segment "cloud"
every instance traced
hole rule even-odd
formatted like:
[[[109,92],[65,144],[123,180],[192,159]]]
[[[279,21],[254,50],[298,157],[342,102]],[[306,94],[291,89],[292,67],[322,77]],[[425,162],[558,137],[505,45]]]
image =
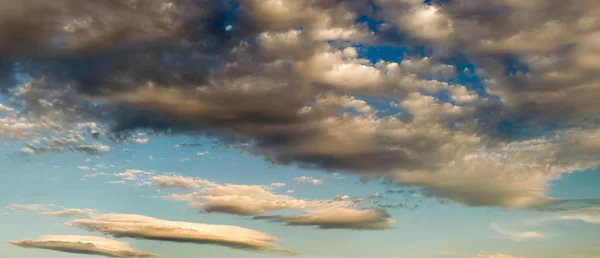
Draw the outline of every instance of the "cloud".
[[[63,236],[44,236],[38,240],[31,240],[9,241],[10,244],[22,247],[44,249],[70,253],[80,254],[101,255],[109,257],[125,258],[148,257],[156,256],[155,254],[139,251],[132,248],[126,243],[105,238],[88,236],[65,235]]]
[[[234,6],[227,1],[181,1],[151,0],[136,4],[121,0],[98,4],[85,1],[65,0],[48,2],[8,0],[0,10],[0,92],[14,111],[4,111],[0,120],[0,135],[24,140],[56,133],[37,144],[27,143],[21,152],[26,155],[72,151],[94,155],[109,150],[104,142],[144,142],[151,136],[132,133],[141,128],[169,135],[206,136],[224,145],[250,143],[244,150],[275,164],[393,179],[399,184],[421,187],[428,196],[475,206],[498,206],[509,209],[534,207],[555,201],[545,195],[549,182],[569,173],[597,167],[600,149],[597,139],[599,113],[598,32],[600,8],[594,1],[552,1],[548,2],[497,0],[463,5],[463,1],[376,1],[290,0],[276,7],[258,1],[242,0]],[[367,52],[382,46],[402,48],[402,62],[388,56],[371,61]],[[376,26],[362,21],[361,17],[382,22]],[[431,49],[426,54],[410,49]],[[30,79],[21,79],[15,74],[26,74]],[[90,122],[97,126],[77,126]]]
[[[142,170],[134,169],[128,169],[123,172],[115,174],[115,176],[120,177],[124,180],[133,181],[140,179],[138,177],[138,176],[143,175],[151,175],[155,173]]]
[[[93,216],[96,212],[96,210],[92,209],[62,209],[64,210],[55,211],[51,211],[39,212],[40,215],[45,215],[61,217],[85,216],[89,217]]]
[[[334,208],[330,209],[317,210],[306,215],[289,215],[259,216],[253,218],[267,220],[271,222],[283,223],[289,226],[316,226],[321,229],[350,229],[379,230],[391,228],[395,221],[389,218],[388,214],[381,210],[357,210],[345,208]]]
[[[85,216],[90,217],[96,213],[96,209],[82,209],[68,208],[52,204],[43,204],[45,205],[37,204],[10,204],[5,208],[13,212],[36,212],[41,215],[61,217]]]
[[[203,224],[186,222],[163,220],[140,215],[124,214],[104,214],[88,219],[80,219],[72,221],[69,225],[114,236],[118,238],[127,237],[161,241],[180,242],[200,244],[212,244],[235,248],[259,251],[266,251],[292,255],[298,253],[280,248],[271,243],[277,239],[264,233],[236,226]]]
[[[491,226],[493,230],[503,235],[507,238],[511,240],[516,242],[520,242],[529,240],[545,238],[548,237],[544,234],[536,231],[527,231],[523,232],[511,231],[506,230],[500,227],[496,224],[491,223]]]
[[[534,257],[524,256],[516,256],[505,254],[499,253],[491,254],[493,253],[481,252],[474,256],[468,256],[468,258],[532,258]]]
[[[198,188],[209,185],[213,185],[213,183],[208,180],[189,177],[180,176],[176,175],[163,175],[161,176],[156,176],[149,178],[152,184],[162,188],[172,188],[193,189]]]
[[[357,208],[361,203],[369,204],[363,200],[356,200],[348,198],[338,198],[334,200],[307,200],[297,199],[287,195],[277,194],[273,192],[276,188],[285,187],[284,183],[273,183],[269,185],[248,185],[220,184],[203,179],[193,178],[174,175],[149,178],[153,184],[166,188],[194,189],[195,191],[188,193],[163,196],[164,200],[187,202],[191,207],[200,209],[206,213],[222,213],[243,216],[252,216],[256,219],[264,219],[269,221],[299,226],[317,226],[322,229],[365,229],[374,230],[390,228],[395,223],[384,210],[377,209],[365,209]],[[296,211],[305,211],[306,215],[291,216],[263,215],[272,212],[285,210]],[[287,191],[288,194],[294,191]]]
[[[314,185],[322,185],[323,183],[323,181],[319,179],[316,179],[312,177],[303,176],[301,177],[295,178],[296,185],[297,184],[306,184],[308,183]]]
[[[131,140],[135,143],[140,144],[147,144],[149,140],[149,138],[134,138]]]

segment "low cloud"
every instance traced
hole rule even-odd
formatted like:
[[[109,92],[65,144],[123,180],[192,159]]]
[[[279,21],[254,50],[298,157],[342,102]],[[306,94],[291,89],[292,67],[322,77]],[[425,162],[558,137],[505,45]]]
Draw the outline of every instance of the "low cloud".
[[[336,208],[338,209],[330,209],[312,212],[306,215],[290,215],[286,216],[282,215],[268,216],[257,216],[253,218],[267,220],[271,222],[283,223],[288,226],[316,226],[321,229],[350,229],[379,230],[391,228],[395,222],[388,214],[381,210],[365,210],[343,209]]]
[[[140,215],[126,214],[105,214],[88,219],[81,219],[75,220],[67,225],[114,236],[118,238],[124,237],[163,241],[193,243],[198,244],[214,244],[234,248],[281,253],[289,255],[297,254],[296,252],[280,248],[270,242],[279,240],[278,239],[264,233],[236,226],[203,224],[177,221],[169,221]]]
[[[148,257],[157,256],[154,254],[140,251],[132,248],[126,243],[106,238],[87,236],[65,235],[63,236],[44,236],[38,240],[31,240],[9,241],[10,244],[17,246],[28,248],[32,248],[45,249],[69,253],[81,254],[100,255],[110,257],[125,258]]]
[[[355,207],[362,202],[366,202],[372,198],[352,200],[348,197],[331,200],[308,200],[298,199],[288,195],[277,194],[272,191],[286,185],[282,183],[275,183],[268,185],[248,185],[220,184],[201,179],[173,175],[157,177],[151,182],[160,185],[188,189],[192,189],[197,186],[200,188],[196,191],[184,194],[174,194],[163,196],[164,200],[187,202],[191,207],[200,209],[206,213],[222,213],[243,216],[252,216],[256,219],[261,219],[297,226],[316,226],[321,229],[368,229],[373,230],[389,228],[395,223],[384,210],[376,209],[360,209]],[[308,214],[295,216],[263,215],[269,213],[284,210],[303,211]]]

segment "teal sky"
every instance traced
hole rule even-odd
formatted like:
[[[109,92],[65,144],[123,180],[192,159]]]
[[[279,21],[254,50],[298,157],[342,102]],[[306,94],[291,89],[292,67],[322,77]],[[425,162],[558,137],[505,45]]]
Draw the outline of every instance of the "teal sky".
[[[600,15],[598,0],[558,1],[481,0],[108,0],[4,0],[0,6],[0,245],[0,258],[156,257],[181,258],[195,257],[418,258],[600,258]]]

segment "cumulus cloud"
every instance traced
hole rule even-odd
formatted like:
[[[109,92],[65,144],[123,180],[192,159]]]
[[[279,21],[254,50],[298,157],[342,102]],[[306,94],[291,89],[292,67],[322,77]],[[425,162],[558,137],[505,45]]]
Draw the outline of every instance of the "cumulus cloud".
[[[280,248],[271,243],[278,239],[264,233],[248,229],[235,226],[223,225],[216,225],[164,220],[140,215],[128,214],[104,214],[88,219],[80,219],[72,221],[69,225],[114,236],[118,238],[137,238],[150,240],[204,244],[213,244],[227,247],[259,251],[263,251],[274,252],[291,255],[297,254],[296,252]]]
[[[246,150],[273,163],[357,174],[364,177],[387,177],[405,185],[421,187],[429,196],[475,206],[500,206],[506,208],[529,208],[555,201],[545,195],[549,182],[569,173],[597,167],[600,147],[597,140],[599,111],[598,33],[600,9],[594,0],[570,1],[529,1],[497,0],[466,4],[462,1],[365,0],[355,1],[319,0],[260,1],[242,0],[235,6],[226,1],[178,1],[154,0],[134,2],[119,0],[99,4],[91,1],[60,0],[51,2],[8,0],[0,9],[0,93],[16,103],[14,110],[4,110],[0,123],[0,135],[27,140],[44,132],[60,134],[22,148],[26,154],[72,151],[93,154],[110,150],[105,143],[91,144],[89,138],[116,142],[146,142],[149,136],[132,133],[141,128],[160,133],[211,137],[224,144],[250,143]],[[365,53],[380,46],[398,47],[402,56],[371,60]],[[26,74],[31,78],[20,82],[14,74]],[[77,126],[92,121],[96,126]],[[432,51],[413,51],[409,49],[427,49]]]
[[[58,235],[42,236],[39,240],[31,240],[9,241],[10,244],[17,246],[28,248],[32,248],[45,249],[69,253],[81,254],[100,255],[110,257],[125,258],[148,257],[152,257],[157,255],[151,253],[139,251],[132,248],[126,243],[106,238],[88,236],[66,235],[60,236]]]

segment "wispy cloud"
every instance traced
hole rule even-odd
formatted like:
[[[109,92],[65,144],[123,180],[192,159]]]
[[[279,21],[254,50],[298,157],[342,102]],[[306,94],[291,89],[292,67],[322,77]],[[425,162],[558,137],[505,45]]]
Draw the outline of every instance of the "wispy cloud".
[[[506,230],[502,228],[498,225],[494,223],[490,225],[493,230],[503,235],[507,238],[513,241],[520,242],[529,240],[546,238],[548,236],[545,234],[540,232],[534,231],[514,231]]]
[[[32,248],[45,249],[69,253],[80,254],[98,255],[121,258],[132,258],[151,257],[156,255],[151,253],[139,251],[132,248],[126,243],[106,238],[89,236],[67,235],[62,236],[54,235],[49,236],[44,236],[38,240],[31,240],[9,241],[8,243],[17,246],[28,248]]]

